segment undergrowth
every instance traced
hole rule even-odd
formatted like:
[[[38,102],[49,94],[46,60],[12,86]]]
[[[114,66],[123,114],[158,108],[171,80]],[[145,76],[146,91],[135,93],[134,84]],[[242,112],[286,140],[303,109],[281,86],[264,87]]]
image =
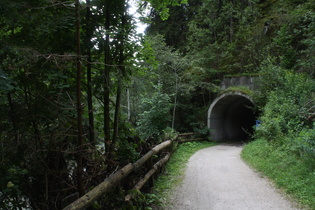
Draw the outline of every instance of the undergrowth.
[[[300,156],[289,150],[281,146],[276,146],[266,140],[259,139],[247,144],[242,152],[242,158],[258,171],[262,173],[275,182],[276,186],[284,190],[284,192],[291,196],[303,205],[304,208],[315,209],[315,172],[314,167],[306,160],[301,159]]]
[[[174,153],[169,161],[166,165],[163,173],[159,175],[155,183],[152,193],[147,195],[149,199],[153,205],[163,206],[168,204],[171,194],[172,190],[181,183],[186,168],[186,164],[191,156],[196,152],[201,149],[216,145],[214,142],[209,142],[203,141],[205,142],[187,142],[179,145],[177,149]]]

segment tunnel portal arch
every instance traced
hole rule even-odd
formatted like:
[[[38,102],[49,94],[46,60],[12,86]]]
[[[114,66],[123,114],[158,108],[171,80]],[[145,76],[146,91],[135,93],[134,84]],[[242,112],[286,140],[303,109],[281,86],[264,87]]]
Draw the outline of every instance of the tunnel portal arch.
[[[249,133],[253,133],[253,127],[255,124],[256,116],[253,111],[254,103],[250,96],[239,92],[230,92],[222,95],[215,99],[210,106],[208,112],[208,127],[210,130],[210,135],[212,140],[218,141],[247,140],[249,137]]]

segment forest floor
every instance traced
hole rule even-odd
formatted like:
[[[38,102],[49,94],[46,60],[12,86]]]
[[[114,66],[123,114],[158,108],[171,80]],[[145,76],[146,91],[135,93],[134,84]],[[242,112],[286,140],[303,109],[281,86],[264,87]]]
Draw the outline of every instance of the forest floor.
[[[260,174],[254,171],[244,163],[240,156],[243,146],[239,144],[223,144],[200,150],[191,157],[188,162],[184,178],[182,184],[175,189],[167,209],[194,210],[261,210],[272,209],[287,210],[300,209],[296,203],[292,201],[279,190],[275,188],[271,182]]]

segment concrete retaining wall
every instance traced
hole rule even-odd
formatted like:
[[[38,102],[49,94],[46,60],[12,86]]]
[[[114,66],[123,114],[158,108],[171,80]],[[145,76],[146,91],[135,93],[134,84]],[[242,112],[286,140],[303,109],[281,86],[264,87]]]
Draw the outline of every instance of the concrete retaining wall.
[[[239,76],[241,77],[224,78],[221,83],[221,85],[220,83],[221,89],[225,89],[232,86],[245,86],[249,87],[249,89],[253,90],[258,88],[258,84],[257,83],[258,77],[246,76]]]

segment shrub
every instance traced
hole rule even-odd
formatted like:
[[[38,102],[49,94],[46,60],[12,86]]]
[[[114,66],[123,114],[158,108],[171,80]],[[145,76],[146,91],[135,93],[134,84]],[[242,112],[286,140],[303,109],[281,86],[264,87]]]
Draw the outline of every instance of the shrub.
[[[270,79],[270,84],[266,84],[262,83],[262,90],[270,90],[266,96],[266,102],[265,106],[262,106],[262,115],[260,119],[263,123],[256,132],[256,137],[260,138],[264,138],[268,140],[273,140],[277,141],[281,140],[283,136],[290,135],[294,135],[299,132],[308,123],[309,123],[305,116],[303,107],[308,101],[315,90],[315,82],[304,74],[296,73],[278,68],[271,68],[271,74],[276,77],[272,79],[271,75],[265,75],[263,80]],[[276,74],[274,71],[280,71]],[[279,84],[276,86],[276,80]]]
[[[315,122],[313,128],[305,128],[301,131],[296,139],[296,147],[298,148],[301,158],[302,159],[311,166],[315,171]]]
[[[140,114],[140,118],[138,122],[137,121],[138,126],[137,128],[140,135],[144,139],[149,137],[155,134],[160,135],[160,132],[166,128],[169,124],[171,120],[170,110],[171,108],[170,96],[167,94],[161,92],[161,86],[155,86],[156,90],[153,94],[151,98],[144,98],[141,105],[143,110],[144,110],[142,114]]]

